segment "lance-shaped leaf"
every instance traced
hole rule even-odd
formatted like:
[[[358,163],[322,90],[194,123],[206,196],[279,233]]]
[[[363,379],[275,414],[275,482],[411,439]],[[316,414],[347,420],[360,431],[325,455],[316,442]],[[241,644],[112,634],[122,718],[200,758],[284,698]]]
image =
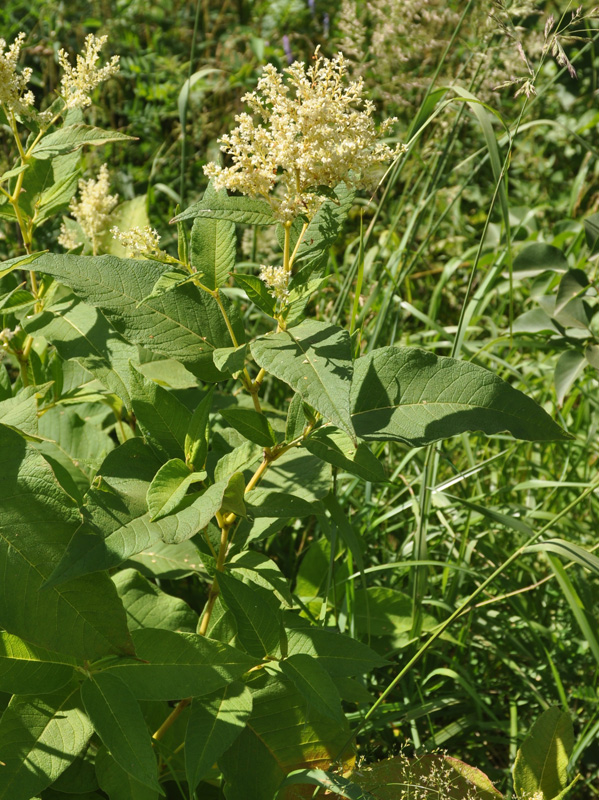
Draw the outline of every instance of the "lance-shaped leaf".
[[[570,754],[574,744],[573,726],[569,715],[556,706],[545,711],[536,721],[518,751],[513,769],[514,787],[518,795],[523,797],[541,793],[543,797],[553,800],[567,785],[567,768]]]
[[[198,530],[198,514],[187,508],[162,520],[152,522],[146,499],[150,483],[161,464],[151,448],[138,438],[129,440],[109,454],[98,471],[95,484],[87,494],[83,521],[72,537],[60,562],[47,582],[48,587],[69,579],[116,566],[129,558],[159,543],[161,539],[189,540]]]
[[[210,184],[201,200],[174,217],[170,222],[177,222],[198,217],[209,218],[254,225],[269,225],[277,223],[269,204],[263,200],[240,196],[229,197],[225,189],[216,192]]]
[[[198,615],[181,599],[168,594],[160,589],[156,584],[149,581],[134,569],[124,569],[112,577],[127,614],[128,627],[132,631],[144,628],[159,628],[176,631],[194,633],[196,632],[199,620]]]
[[[265,415],[249,408],[233,408],[220,409],[220,413],[229,424],[247,439],[263,447],[272,447],[276,442],[276,438],[273,430]]]
[[[195,482],[202,482],[208,474],[204,471],[200,472],[192,472],[181,459],[174,458],[163,465],[153,479],[147,493],[147,501],[152,523],[172,513],[182,502],[190,485]]]
[[[308,320],[287,331],[260,337],[250,345],[255,361],[268,372],[286,383],[299,393],[306,402],[322,414],[324,418],[354,436],[350,415],[350,388],[353,370],[349,334],[343,329],[315,320]]]
[[[367,646],[349,637],[321,628],[310,626],[302,622],[295,628],[297,618],[292,617],[291,620],[286,619],[286,625],[290,620],[294,625],[293,629],[287,631],[288,639],[288,652],[289,656],[300,653],[309,655],[318,660],[331,675],[342,677],[350,677],[370,672],[373,668],[385,666],[388,662]]]
[[[470,363],[436,355],[416,348],[384,347],[355,361],[352,391],[352,418],[357,436],[367,440],[403,441],[415,446],[421,446],[468,431],[481,431],[488,435],[508,431],[516,438],[535,441],[567,440],[571,437],[557,425],[545,411],[531,399],[489,371]]]
[[[218,759],[233,743],[243,730],[252,710],[252,694],[242,682],[235,682],[208,696],[193,700],[188,720],[185,742],[185,761],[187,781],[192,792]]]
[[[21,268],[34,262],[39,256],[43,254],[43,250],[35,253],[17,257],[15,258],[0,262],[0,279],[14,270],[18,268]]]
[[[203,398],[197,406],[192,416],[187,429],[184,442],[185,459],[186,463],[195,469],[201,469],[205,464],[208,447],[208,433],[209,413],[212,405],[213,395],[213,390],[210,390]]]
[[[167,630],[146,628],[137,630],[132,633],[138,660],[123,660],[109,669],[110,673],[119,677],[140,700],[171,700],[208,694],[234,681],[257,664],[258,660],[240,650],[200,635],[174,632]]]
[[[588,570],[599,574],[599,558],[591,552],[571,542],[558,538],[538,542],[527,547],[524,552],[549,552],[557,554],[567,561],[573,561]]]
[[[86,715],[80,710],[79,689],[71,684],[54,694],[43,698],[14,696],[0,719],[0,750],[2,761],[0,768],[0,799],[5,800],[29,800],[54,782],[83,750],[92,734],[93,729]]]
[[[279,601],[272,595],[257,586],[248,586],[232,575],[220,572],[217,578],[219,588],[225,604],[234,616],[237,624],[238,638],[241,643],[251,655],[261,658],[273,654],[279,646],[281,633],[281,624],[279,608]]]
[[[159,276],[168,268],[149,260],[122,259],[114,256],[93,257],[69,255],[43,255],[36,262],[35,269],[50,274],[71,288],[78,297],[101,310],[117,331],[129,342],[142,345],[150,351],[178,360],[188,369],[205,380],[216,381],[223,376],[212,364],[212,351],[216,348],[229,347],[233,345],[221,311],[214,298],[190,283],[139,305],[151,292]],[[231,319],[238,341],[243,341],[244,331],[226,297],[223,302]]]
[[[290,656],[279,663],[281,671],[295,686],[308,702],[326,716],[334,720],[343,722],[344,714],[341,705],[341,699],[338,691],[330,675],[324,667],[318,660],[307,654],[296,653]]]
[[[138,361],[138,348],[130,344],[112,329],[105,317],[96,309],[79,301],[76,297],[72,296],[46,310],[24,321],[24,329],[31,335],[41,335],[54,345],[63,360],[74,359],[97,379],[110,392],[121,398],[127,407],[131,408],[130,392],[129,361]]]
[[[125,612],[108,575],[103,573],[47,589],[41,588],[59,562],[69,541],[80,522],[79,513],[57,483],[47,461],[16,433],[0,425],[0,462],[3,466],[3,478],[0,482],[0,569],[4,577],[0,586],[0,625],[6,630],[36,645],[81,659],[93,660],[107,654],[132,653],[132,646],[126,626]]]
[[[44,694],[53,693],[67,684],[73,677],[73,668],[75,661],[66,656],[32,645],[13,635],[2,631],[0,635],[0,691],[12,694]]]
[[[234,276],[235,283],[245,291],[249,299],[261,310],[266,314],[271,317],[273,316],[276,304],[276,299],[268,291],[267,287],[261,279],[253,275],[246,275],[235,273]]]
[[[42,137],[31,153],[38,160],[47,159],[57,155],[69,153],[77,150],[86,145],[100,146],[110,142],[130,141],[136,138],[114,131],[108,131],[84,124],[79,123],[72,125],[64,126],[54,132]]]
[[[145,576],[162,578],[166,580],[177,580],[197,572],[203,571],[202,557],[199,550],[192,540],[186,540],[176,544],[160,542],[144,549],[129,559],[126,566],[131,566],[138,570]]]
[[[197,272],[201,274],[201,282],[211,290],[218,289],[226,283],[230,272],[234,268],[236,247],[235,224],[227,220],[204,218],[199,217],[195,219],[191,234],[190,247],[191,264]]]
[[[349,436],[342,431],[329,427],[324,427],[316,430],[304,441],[304,445],[310,452],[334,466],[357,476],[367,481],[377,482],[385,480],[385,472],[383,466],[365,443],[360,443],[356,446]]]
[[[129,688],[112,672],[105,671],[95,674],[81,685],[81,695],[86,711],[98,734],[121,768],[142,784],[163,794],[157,779],[157,764],[148,729],[138,702]]]
[[[294,686],[280,675],[264,674],[261,670],[248,684],[253,696],[253,711],[245,729],[219,761],[227,783],[225,791],[228,800],[271,800],[282,781],[288,773],[300,768],[327,769],[340,755],[349,737],[349,728],[346,721],[334,721],[324,715],[317,709],[307,705],[305,699]],[[353,757],[347,751],[340,756],[346,768],[353,763]],[[297,795],[292,791],[280,793],[279,800],[289,800]],[[248,776],[257,776],[249,781]]]
[[[106,747],[102,746],[98,750],[95,761],[95,770],[98,784],[111,800],[158,800],[159,794],[156,789],[152,789],[138,781],[121,767],[108,751]],[[68,800],[68,796],[63,799]]]

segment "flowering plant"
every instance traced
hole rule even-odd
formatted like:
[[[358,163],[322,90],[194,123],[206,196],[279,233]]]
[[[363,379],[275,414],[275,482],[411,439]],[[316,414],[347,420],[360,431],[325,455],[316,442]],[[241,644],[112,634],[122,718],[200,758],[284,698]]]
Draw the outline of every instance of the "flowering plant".
[[[8,369],[0,364],[0,560],[5,580],[0,590],[0,690],[13,695],[0,721],[0,797],[27,800],[43,792],[78,792],[80,776],[113,799],[208,795],[220,781],[229,800],[264,800],[305,797],[310,783],[349,797],[370,797],[339,773],[354,768],[353,731],[342,702],[362,704],[367,684],[354,681],[374,668],[390,668],[388,647],[363,627],[348,635],[338,625],[347,603],[369,604],[348,572],[346,597],[314,597],[294,586],[263,546],[272,537],[286,538],[309,524],[320,526],[361,571],[361,546],[335,494],[340,482],[384,482],[387,478],[371,443],[399,442],[414,448],[473,429],[539,441],[568,438],[536,403],[482,367],[412,348],[391,346],[365,352],[359,338],[338,325],[306,315],[307,302],[326,281],[329,252],[350,210],[355,190],[375,184],[380,167],[403,152],[380,141],[393,122],[376,127],[360,82],[347,84],[343,56],[290,66],[286,77],[269,66],[247,100],[253,115],[239,115],[238,128],[221,140],[231,166],[208,165],[212,182],[201,200],[177,215],[178,255],[161,250],[157,231],[145,225],[113,226],[116,202],[105,165],[96,179],[80,180],[75,164],[82,147],[128,138],[83,124],[80,114],[98,83],[115,74],[118,61],[96,66],[104,39],[90,36],[74,68],[61,50],[61,95],[49,109],[35,111],[28,70],[17,71],[22,37],[0,48],[0,104],[16,147],[15,165],[0,178],[1,212],[21,233],[25,253],[0,267],[2,279],[26,270],[30,284],[12,286],[0,298],[6,313],[0,338]],[[245,271],[237,258],[237,225],[273,228],[281,245],[281,264],[261,266],[260,277]],[[51,215],[68,210],[59,241],[70,253],[35,253],[34,232]],[[199,585],[204,605],[197,609],[164,591],[170,580]],[[440,769],[418,767],[414,781],[435,788]],[[119,238],[123,254],[101,254],[109,229]],[[244,324],[250,309],[260,316],[260,329]],[[495,791],[472,769],[468,781]]]

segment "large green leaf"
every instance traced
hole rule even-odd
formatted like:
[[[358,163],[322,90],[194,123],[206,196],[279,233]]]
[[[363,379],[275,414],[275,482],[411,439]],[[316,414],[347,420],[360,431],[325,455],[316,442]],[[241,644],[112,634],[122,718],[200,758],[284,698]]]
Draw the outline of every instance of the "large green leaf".
[[[81,694],[86,711],[92,722],[96,731],[120,767],[139,782],[164,794],[160,788],[157,777],[157,764],[149,732],[140,707],[131,690],[114,674],[106,672],[96,674],[82,684]]]
[[[220,572],[217,577],[218,585],[225,604],[235,617],[238,639],[251,655],[261,658],[274,654],[280,644],[281,622],[279,610],[279,602],[274,596],[255,585],[249,586],[233,575]]]
[[[69,153],[77,150],[86,145],[100,146],[109,142],[130,141],[135,138],[116,131],[106,131],[99,128],[80,123],[65,126],[41,138],[31,153],[36,159],[47,159],[57,155]]]
[[[69,658],[29,644],[18,637],[2,631],[0,635],[0,691],[12,694],[45,694],[54,692],[66,685],[73,677],[73,661]]]
[[[334,466],[357,476],[367,481],[376,482],[385,480],[385,472],[382,464],[371,451],[369,446],[363,442],[356,445],[346,433],[332,427],[326,426],[316,430],[304,441],[304,445],[310,452]]]
[[[131,653],[132,647],[126,625],[125,611],[107,574],[99,574],[45,589],[41,588],[59,562],[70,539],[80,522],[79,514],[68,497],[59,487],[47,462],[16,433],[0,425],[0,462],[3,466],[3,478],[0,482],[0,569],[4,577],[0,587],[0,625],[6,630],[36,645],[81,659],[91,660],[112,653]]]
[[[96,755],[95,768],[99,786],[108,796],[112,800],[158,800],[159,795],[157,790],[141,783],[123,769],[119,765],[105,747],[101,747]],[[70,800],[66,796],[63,800]]]
[[[131,408],[129,384],[129,361],[138,362],[138,348],[127,342],[111,328],[105,317],[96,309],[80,301],[73,295],[59,303],[25,321],[24,328],[28,334],[44,336],[57,350],[63,360],[74,359],[93,375],[110,392],[120,397],[127,407]]]
[[[330,675],[318,659],[304,653],[296,653],[281,661],[279,665],[283,675],[290,680],[310,704],[326,716],[339,722],[344,721],[344,715],[341,705],[341,699],[338,691]]]
[[[191,264],[201,275],[201,282],[211,290],[218,289],[226,283],[235,263],[236,240],[234,223],[226,220],[197,217],[194,222],[190,243],[190,252]]]
[[[285,382],[301,395],[303,399],[330,421],[354,437],[350,416],[350,390],[352,375],[352,358],[349,334],[343,329],[315,320],[308,320],[287,331],[260,337],[252,343],[251,349],[256,362],[268,372]]]
[[[160,628],[176,631],[195,633],[199,620],[198,615],[180,598],[171,596],[149,581],[134,569],[124,569],[112,577],[127,614],[128,627],[132,631],[144,628]]]
[[[149,442],[158,449],[165,458],[175,458],[183,455],[186,433],[192,417],[191,413],[175,395],[153,381],[149,380],[131,365],[130,373],[131,393],[133,410],[140,423],[141,428],[147,435]]]
[[[160,700],[171,700],[208,694],[234,681],[258,663],[258,660],[237,649],[196,634],[178,633],[166,630],[145,628],[134,631],[132,636],[139,661],[124,660],[111,667],[110,672],[120,678],[139,699]]]
[[[311,706],[307,708],[305,699],[292,684],[280,676],[262,673],[251,680],[248,685],[253,695],[253,711],[245,729],[219,761],[227,783],[225,790],[226,800],[271,800],[282,781],[289,772],[301,768],[314,768],[327,769],[333,760],[338,758],[349,737],[349,729],[346,722],[335,722]],[[280,800],[294,797],[293,789],[279,793]],[[353,759],[347,755],[350,764]]]
[[[481,431],[488,435],[508,431],[516,438],[537,441],[566,440],[570,438],[534,401],[489,371],[470,363],[436,355],[416,348],[385,347],[357,360],[355,364],[352,392],[352,418],[357,436],[367,440],[386,440],[407,442],[413,446],[422,446],[467,431]]]
[[[171,222],[175,222],[189,219],[202,218],[209,218],[254,225],[268,225],[277,223],[270,205],[263,200],[239,196],[229,197],[225,189],[215,192],[210,183],[202,199],[185,210],[172,219]]]
[[[513,769],[514,787],[519,796],[532,796],[539,791],[546,800],[552,800],[566,787],[568,762],[574,743],[573,725],[569,715],[556,706],[545,711],[536,721],[518,751]]]
[[[364,674],[377,667],[385,666],[388,662],[365,645],[351,638],[323,628],[319,628],[300,623],[296,626],[296,620],[287,618],[286,622],[292,621],[295,627],[287,630],[289,656],[300,653],[309,655],[318,659],[324,668],[333,676],[348,677]]]
[[[0,750],[2,762],[0,766],[0,799],[5,800],[29,800],[50,785],[74,760],[82,751],[93,732],[91,724],[79,707],[79,690],[71,684],[55,694],[40,698],[14,696],[0,719]]]
[[[101,310],[117,331],[129,342],[142,345],[148,350],[180,361],[191,371],[206,380],[217,381],[222,375],[212,364],[212,351],[216,348],[229,347],[233,345],[220,309],[212,297],[190,283],[168,293],[148,300],[138,308],[139,303],[150,294],[159,276],[169,269],[150,260],[122,259],[112,256],[95,257],[46,254],[35,262],[36,270],[50,274],[71,288],[78,297]],[[223,298],[233,322],[237,339],[243,341],[243,329],[235,318],[229,303]]]
[[[2,424],[23,432],[35,437],[38,433],[37,398],[44,393],[39,391],[41,387],[31,386],[22,388],[14,397],[8,397],[0,402],[0,421]]]
[[[207,475],[206,471],[192,473],[182,460],[176,458],[170,460],[160,468],[148,489],[147,498],[148,508],[153,522],[171,514],[181,503],[185,497],[189,486],[193,483],[203,481]]]
[[[185,744],[185,761],[187,780],[192,793],[217,760],[233,743],[243,730],[252,710],[252,694],[242,682],[234,682],[214,693],[200,699],[196,697],[192,703],[187,725]]]
[[[117,566],[129,558],[159,543],[161,539],[182,541],[191,537],[199,530],[197,512],[189,507],[162,520],[152,522],[146,499],[150,483],[161,464],[151,448],[139,439],[130,439],[108,455],[98,472],[97,484],[88,491],[83,523],[72,537],[64,554],[47,584],[54,585],[69,579]]]

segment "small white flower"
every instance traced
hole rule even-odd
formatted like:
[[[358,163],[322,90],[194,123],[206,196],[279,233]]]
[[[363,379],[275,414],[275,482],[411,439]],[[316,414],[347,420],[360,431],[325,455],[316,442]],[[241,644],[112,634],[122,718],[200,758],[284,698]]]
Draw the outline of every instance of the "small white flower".
[[[16,71],[22,45],[26,34],[21,32],[6,51],[6,40],[0,38],[0,104],[10,112],[19,115],[27,115],[34,101],[34,96],[32,92],[27,90],[27,85],[31,77],[32,71],[29,67],[20,72]]]
[[[114,239],[118,240],[121,244],[128,252],[129,257],[133,257],[137,255],[156,255],[160,253],[159,243],[160,237],[157,231],[149,226],[140,227],[136,226],[126,231],[122,231],[115,226],[110,229]]]
[[[12,330],[8,327],[0,330],[0,342],[6,345],[13,339],[15,335],[21,331],[21,328],[18,324],[14,330]]]
[[[91,34],[86,37],[84,54],[76,56],[76,64],[74,68],[69,61],[67,52],[63,49],[59,50],[58,61],[64,72],[61,82],[61,87],[67,108],[84,108],[91,104],[90,94],[99,84],[119,72],[119,57],[115,56],[106,64],[101,67],[97,64],[100,52],[107,40],[107,36],[97,37]]]

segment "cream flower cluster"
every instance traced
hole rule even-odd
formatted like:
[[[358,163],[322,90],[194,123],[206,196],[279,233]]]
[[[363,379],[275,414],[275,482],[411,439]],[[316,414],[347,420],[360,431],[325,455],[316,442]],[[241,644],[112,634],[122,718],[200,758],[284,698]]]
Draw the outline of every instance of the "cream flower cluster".
[[[34,101],[34,94],[26,88],[33,72],[29,67],[18,72],[17,67],[23,42],[26,34],[21,32],[6,50],[7,44],[5,40],[0,37],[0,104],[9,112],[19,115],[27,115]]]
[[[161,252],[159,246],[160,236],[157,231],[149,226],[140,227],[136,226],[126,231],[122,231],[115,226],[110,229],[114,239],[118,240],[121,244],[128,252],[129,257],[133,257],[137,255],[157,255]]]
[[[109,195],[109,173],[106,165],[102,165],[96,180],[92,179],[79,181],[79,189],[80,199],[72,198],[69,208],[73,217],[79,224],[83,232],[91,242],[95,252],[98,237],[106,230],[110,213],[118,202],[118,195]],[[58,241],[65,249],[70,249],[80,243],[73,234],[63,223]]]
[[[254,115],[243,113],[236,117],[237,127],[219,140],[222,151],[231,157],[233,164],[224,168],[211,162],[203,170],[213,181],[216,189],[225,188],[248,195],[266,197],[281,221],[288,222],[300,214],[313,215],[324,198],[318,191],[318,186],[334,187],[342,181],[357,188],[371,187],[381,163],[389,161],[404,150],[401,145],[393,149],[378,140],[389,131],[396,119],[388,119],[377,129],[373,119],[374,104],[363,98],[363,80],[346,82],[347,66],[343,55],[339,53],[331,59],[320,57],[317,49],[312,66],[297,61],[281,73],[272,65],[266,65],[255,91],[243,96]],[[274,195],[278,183],[282,191]]]
[[[76,66],[72,66],[64,49],[59,50],[58,60],[64,72],[61,82],[61,89],[67,108],[84,108],[91,104],[90,94],[99,84],[119,72],[119,57],[114,55],[108,63],[101,67],[97,65],[100,55],[100,51],[109,37],[105,36],[97,37],[91,34],[86,37],[84,53],[76,57]]]
[[[260,278],[271,291],[271,294],[277,299],[284,302],[289,295],[288,285],[291,275],[283,266],[273,266],[261,265],[261,270],[259,274]]]

